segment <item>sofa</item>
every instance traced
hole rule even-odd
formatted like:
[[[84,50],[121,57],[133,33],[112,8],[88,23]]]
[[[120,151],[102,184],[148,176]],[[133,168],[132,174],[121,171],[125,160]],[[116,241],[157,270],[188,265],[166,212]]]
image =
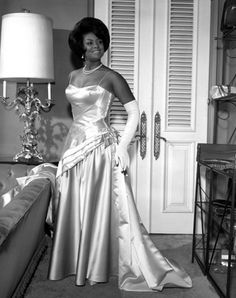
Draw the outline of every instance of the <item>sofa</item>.
[[[43,254],[47,248],[47,237],[46,220],[50,200],[52,193],[52,184],[49,178],[38,175],[37,179],[30,179],[26,185],[20,187],[17,178],[29,176],[29,174],[35,166],[31,165],[16,163],[0,163],[0,199],[0,235],[0,298],[22,297]]]

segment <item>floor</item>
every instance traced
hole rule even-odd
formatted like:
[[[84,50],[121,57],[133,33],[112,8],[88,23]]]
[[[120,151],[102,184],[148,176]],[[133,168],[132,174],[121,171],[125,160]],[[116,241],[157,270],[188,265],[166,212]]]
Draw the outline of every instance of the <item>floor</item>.
[[[82,287],[79,287],[74,284],[74,277],[69,277],[59,281],[51,281],[47,280],[47,273],[50,254],[50,242],[49,245],[49,249],[42,259],[29,286],[25,295],[25,298],[104,298],[162,298],[166,297],[171,298],[217,298],[219,297],[213,287],[202,273],[197,263],[198,262],[191,263],[192,235],[151,235],[153,242],[168,259],[173,259],[179,263],[188,273],[192,279],[193,283],[193,287],[190,289],[178,288],[166,288],[161,292],[152,292],[148,293],[140,292],[131,292],[119,291],[117,283],[118,283],[117,278],[111,278],[109,283],[94,285],[95,286],[86,285]]]

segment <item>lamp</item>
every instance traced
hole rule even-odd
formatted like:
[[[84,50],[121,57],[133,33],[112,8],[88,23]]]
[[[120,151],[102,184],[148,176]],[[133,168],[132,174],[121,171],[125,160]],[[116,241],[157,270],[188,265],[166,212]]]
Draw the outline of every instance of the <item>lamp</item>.
[[[28,162],[43,162],[43,156],[38,152],[38,148],[37,132],[35,122],[40,116],[41,110],[46,112],[50,111],[54,103],[51,97],[51,84],[54,80],[53,53],[52,20],[49,18],[39,14],[35,14],[27,12],[20,13],[13,13],[2,16],[1,42],[0,53],[0,77],[3,81],[3,93],[0,98],[2,102],[7,109],[15,108],[19,115],[19,119],[23,119],[24,123],[23,136],[21,136],[22,148],[21,152],[15,155],[14,160]],[[11,100],[7,95],[7,81],[23,83],[23,87],[19,87],[15,99]],[[44,105],[38,97],[38,93],[33,86],[38,83],[43,84],[47,84],[48,97]]]

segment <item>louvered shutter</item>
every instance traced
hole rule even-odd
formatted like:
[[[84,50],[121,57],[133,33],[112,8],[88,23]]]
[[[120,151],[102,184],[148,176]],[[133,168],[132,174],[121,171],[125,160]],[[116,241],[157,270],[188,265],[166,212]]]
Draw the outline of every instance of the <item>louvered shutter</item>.
[[[127,81],[132,91],[134,87],[134,68],[135,46],[135,0],[120,0],[116,1],[112,0],[110,2],[110,11],[109,15],[110,19],[109,24],[110,34],[111,40],[109,52],[109,66],[114,70],[120,73]],[[118,130],[123,131],[127,118],[127,114],[125,110],[119,101],[116,98],[111,108],[110,117],[110,124]]]
[[[193,127],[193,112],[194,108],[193,103],[194,96],[192,96],[192,85],[193,79],[192,75],[193,67],[193,57],[194,43],[193,39],[194,21],[194,0],[171,0],[169,7],[169,26],[168,49],[169,47],[168,56],[168,75],[167,98],[167,121],[166,125],[168,130],[191,130]]]
[[[167,105],[166,124],[167,130],[192,130],[194,122],[194,97],[192,93],[193,87],[193,62],[194,42],[193,38],[194,24],[194,0],[169,0],[169,7],[168,53],[167,64],[168,69],[167,86]],[[134,61],[135,53],[135,0],[111,0],[109,8],[109,26],[111,37],[111,41],[109,53],[109,66],[124,76],[133,91],[134,87],[134,77],[135,65]],[[126,119],[126,112],[118,100],[115,100],[112,106],[110,116],[110,124],[122,132]]]

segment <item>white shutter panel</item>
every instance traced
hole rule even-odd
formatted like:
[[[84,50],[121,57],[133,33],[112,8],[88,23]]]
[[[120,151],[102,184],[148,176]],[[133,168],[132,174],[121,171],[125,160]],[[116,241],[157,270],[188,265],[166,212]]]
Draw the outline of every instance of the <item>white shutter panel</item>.
[[[194,0],[171,0],[169,7],[169,18],[168,61],[167,106],[167,120],[166,124],[168,130],[192,130],[194,121],[193,117],[194,103],[194,94],[192,94],[193,86],[193,62],[194,42],[193,38],[194,28]]]
[[[134,87],[134,68],[135,46],[135,0],[110,0],[110,7],[109,18],[110,16],[109,25],[110,35],[111,39],[109,53],[109,66],[114,70],[120,73],[127,81],[132,91]],[[127,118],[126,112],[121,103],[116,98],[111,108],[110,117],[110,124],[118,130],[123,131]]]

